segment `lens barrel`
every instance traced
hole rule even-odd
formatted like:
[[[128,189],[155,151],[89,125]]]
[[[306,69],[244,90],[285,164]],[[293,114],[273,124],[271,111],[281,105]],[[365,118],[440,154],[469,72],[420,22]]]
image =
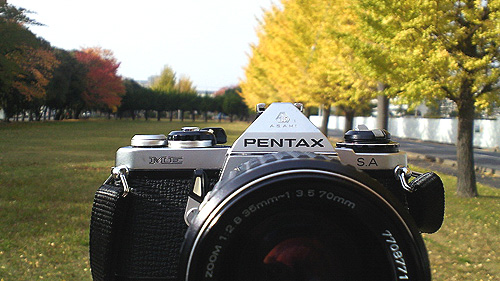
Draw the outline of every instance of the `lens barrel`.
[[[286,152],[260,157],[242,165],[234,175],[218,184],[188,230],[182,250],[181,270],[185,270],[186,280],[395,280],[405,279],[413,280],[430,280],[429,262],[423,241],[414,223],[400,203],[376,181],[353,168],[314,154],[292,153]]]

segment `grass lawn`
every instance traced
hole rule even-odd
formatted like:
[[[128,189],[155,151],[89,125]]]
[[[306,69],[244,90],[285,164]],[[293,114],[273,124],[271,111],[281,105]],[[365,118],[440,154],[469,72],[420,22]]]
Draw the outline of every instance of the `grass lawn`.
[[[133,134],[165,134],[174,129],[195,124],[163,121],[124,121],[90,120],[90,121],[0,124],[0,280],[91,280],[88,258],[88,237],[90,213],[94,192],[107,177],[117,148],[128,145]],[[473,199],[456,198],[455,193],[455,178],[442,175],[447,191],[447,206],[445,224],[437,234],[424,235],[430,254],[434,280],[494,280],[500,276],[500,265],[497,253],[500,249],[500,190],[480,185],[479,190],[481,197]],[[247,123],[208,123],[199,122],[199,126],[224,126],[232,143],[246,127]]]

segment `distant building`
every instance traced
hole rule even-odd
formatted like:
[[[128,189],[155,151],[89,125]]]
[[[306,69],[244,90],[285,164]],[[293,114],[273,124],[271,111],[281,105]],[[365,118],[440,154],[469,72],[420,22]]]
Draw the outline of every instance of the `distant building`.
[[[142,86],[147,88],[151,87],[152,83],[152,81],[150,80],[136,80],[136,82]]]
[[[199,96],[204,97],[206,96],[213,97],[215,93],[215,91],[203,90],[197,90],[198,97]]]
[[[456,116],[457,107],[455,103],[448,99],[444,99],[436,102],[434,106],[430,105],[430,107],[423,102],[417,106],[412,108],[407,104],[398,103],[397,99],[389,104],[389,110],[390,116],[398,117],[412,115],[416,117],[443,117],[447,118]],[[371,101],[373,107],[372,116],[377,116],[377,100],[375,99]]]

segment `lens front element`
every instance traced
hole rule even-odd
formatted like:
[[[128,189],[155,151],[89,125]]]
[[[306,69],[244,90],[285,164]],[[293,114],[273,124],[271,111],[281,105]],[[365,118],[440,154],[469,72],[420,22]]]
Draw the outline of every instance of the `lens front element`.
[[[408,223],[386,199],[363,183],[367,176],[354,172],[364,180],[359,181],[341,173],[325,170],[324,161],[312,160],[293,161],[289,160],[257,168],[226,183],[238,187],[231,191],[220,189],[221,193],[210,200],[188,231],[183,249],[186,260],[186,280],[345,280],[430,280],[427,255],[420,236],[413,225]],[[346,169],[344,165],[335,164],[333,169]],[[382,188],[373,181],[375,189]],[[315,169],[302,169],[308,166]]]

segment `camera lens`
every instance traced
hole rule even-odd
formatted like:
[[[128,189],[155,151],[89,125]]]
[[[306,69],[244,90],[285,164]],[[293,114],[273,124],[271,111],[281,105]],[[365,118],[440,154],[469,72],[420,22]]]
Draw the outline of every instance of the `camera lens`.
[[[423,242],[411,219],[391,196],[376,182],[360,172],[336,162],[302,157],[278,157],[277,161],[262,160],[261,166],[251,162],[241,173],[221,183],[188,230],[183,248],[183,268],[187,280],[382,280],[430,280],[429,264]]]
[[[306,209],[304,205],[300,210],[285,210],[269,217],[240,234],[241,245],[233,244],[235,251],[230,254],[229,260],[234,261],[235,266],[226,274],[235,276],[237,280],[356,280],[369,277],[366,273],[390,279],[390,265],[384,262],[383,248],[377,247],[379,245],[367,231],[360,225],[353,224],[351,218],[347,216],[340,218],[329,216],[341,214],[338,209],[334,215],[330,212],[319,211],[312,207]],[[359,272],[359,265],[370,263],[370,259],[378,260],[377,266],[363,266],[365,272]],[[353,238],[353,233],[359,233]]]

